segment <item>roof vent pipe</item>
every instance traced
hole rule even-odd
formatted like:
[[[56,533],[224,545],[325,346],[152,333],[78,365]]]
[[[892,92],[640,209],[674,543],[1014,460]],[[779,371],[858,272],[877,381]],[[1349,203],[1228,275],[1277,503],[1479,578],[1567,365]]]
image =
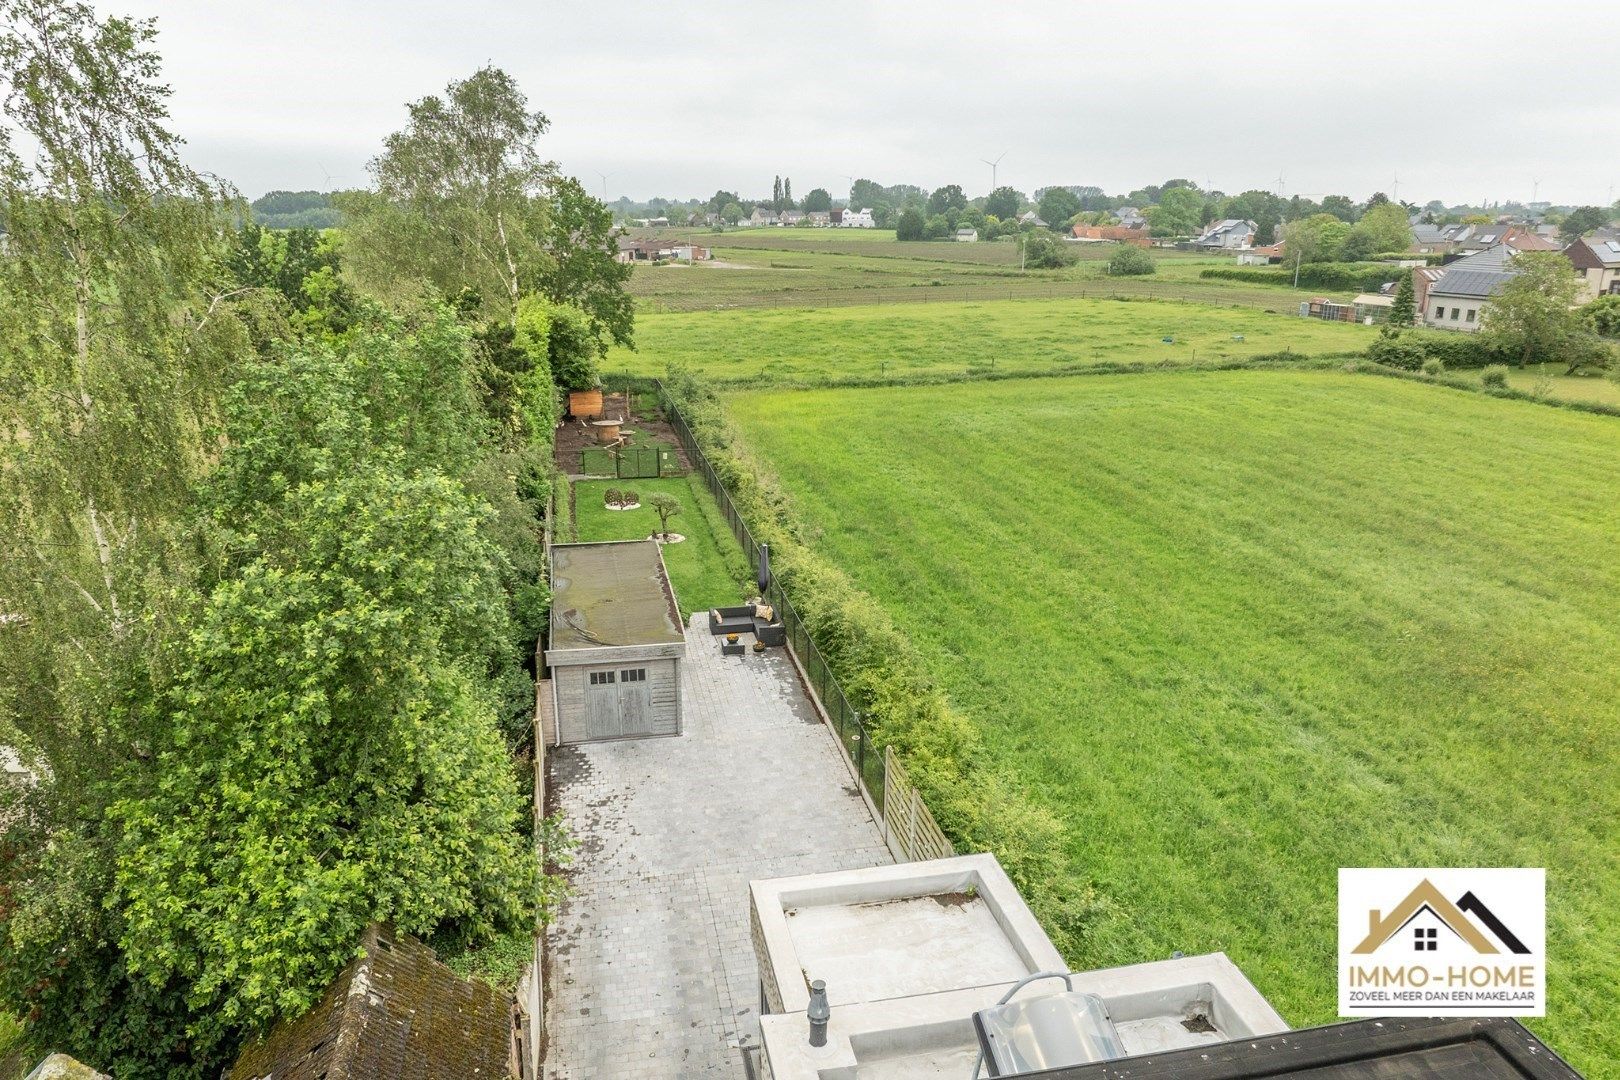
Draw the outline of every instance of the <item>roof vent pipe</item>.
[[[815,980],[810,985],[810,998],[806,1014],[810,1024],[809,1044],[814,1047],[826,1046],[828,1023],[830,1019],[830,1009],[823,980]]]

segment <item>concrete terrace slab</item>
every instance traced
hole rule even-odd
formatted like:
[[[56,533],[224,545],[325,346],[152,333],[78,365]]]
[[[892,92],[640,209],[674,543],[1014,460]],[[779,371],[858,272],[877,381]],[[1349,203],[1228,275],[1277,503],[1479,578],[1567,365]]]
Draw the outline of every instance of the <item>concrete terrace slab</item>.
[[[724,659],[698,614],[682,676],[686,731],[678,737],[576,745],[549,751],[552,808],[564,814],[581,845],[571,875],[575,891],[548,932],[546,1076],[552,1080],[624,1077],[734,1078],[742,1073],[738,1040],[757,1041],[758,975],[749,932],[748,881],[891,863],[892,859],[826,727],[820,723],[782,649]]]

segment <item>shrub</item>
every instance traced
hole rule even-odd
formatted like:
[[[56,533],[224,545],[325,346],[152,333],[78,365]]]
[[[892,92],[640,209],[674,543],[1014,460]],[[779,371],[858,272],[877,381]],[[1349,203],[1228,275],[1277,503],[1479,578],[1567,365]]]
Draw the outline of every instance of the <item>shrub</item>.
[[[1422,344],[1409,335],[1395,333],[1382,335],[1367,348],[1365,355],[1369,361],[1398,369],[1416,371],[1424,364],[1426,357]]]
[[[1505,389],[1507,385],[1508,366],[1501,364],[1492,364],[1484,369],[1481,375],[1481,382],[1483,386],[1495,389]]]
[[[1432,377],[1437,376],[1443,373],[1445,369],[1444,362],[1437,357],[1430,356],[1422,361],[1422,370],[1424,374]]]
[[[1620,337],[1620,295],[1606,295],[1597,298],[1581,308],[1580,314],[1592,331],[1605,337]]]
[[[620,492],[620,503],[621,507],[627,507],[635,505],[641,501],[638,493],[632,490],[627,489]]]
[[[1385,334],[1368,347],[1366,358],[1381,365],[1415,371],[1420,369],[1424,360],[1431,358],[1439,360],[1447,370],[1481,368],[1492,364],[1507,363],[1512,359],[1504,354],[1491,339],[1483,335],[1418,329],[1400,331],[1398,335]],[[1397,340],[1400,345],[1389,345],[1391,339]]]
[[[1156,263],[1149,253],[1137,247],[1129,245],[1121,245],[1108,260],[1108,274],[1119,276],[1152,275],[1156,270]]]
[[[621,496],[618,489],[608,488],[603,492],[604,505],[615,507],[619,505]]]
[[[1034,234],[1026,241],[1025,260],[1026,267],[1040,269],[1052,269],[1070,266],[1078,259],[1075,253],[1065,248],[1061,242],[1046,234]]]

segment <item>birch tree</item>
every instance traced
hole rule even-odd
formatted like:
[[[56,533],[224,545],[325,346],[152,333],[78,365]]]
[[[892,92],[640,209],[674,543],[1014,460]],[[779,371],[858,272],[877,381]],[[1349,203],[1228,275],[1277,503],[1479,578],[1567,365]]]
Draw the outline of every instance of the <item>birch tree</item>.
[[[184,165],[179,140],[167,127],[167,87],[161,84],[151,21],[97,18],[89,4],[38,0],[0,0],[0,70],[4,83],[4,128],[0,128],[0,199],[7,233],[0,277],[0,521],[0,611],[9,617],[0,630],[0,710],[27,729],[22,739],[60,771],[86,759],[82,739],[103,737],[96,701],[74,691],[74,673],[96,679],[138,642],[148,585],[173,567],[172,522],[209,455],[218,389],[242,337],[218,263],[228,190]]]

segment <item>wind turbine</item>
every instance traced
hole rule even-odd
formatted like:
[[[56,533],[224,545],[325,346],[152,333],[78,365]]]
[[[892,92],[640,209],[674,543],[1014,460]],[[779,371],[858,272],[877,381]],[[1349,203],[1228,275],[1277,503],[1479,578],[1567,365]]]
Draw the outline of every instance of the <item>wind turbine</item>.
[[[607,196],[607,181],[615,174],[598,172],[596,173],[599,177],[602,185],[602,201],[605,205],[608,201]]]
[[[1400,183],[1398,175],[1398,170],[1394,172],[1393,189],[1393,201],[1400,206],[1399,193],[1399,189]]]
[[[992,170],[992,193],[997,189],[997,171],[1000,160],[1004,158],[1007,151],[1003,151],[1003,153],[993,160],[985,159],[980,159],[982,163],[989,165]]]
[[[327,190],[331,190],[334,180],[342,178],[340,177],[335,177],[326,170],[323,164],[318,161],[317,164],[323,174]]]
[[[1537,178],[1533,178],[1533,191],[1531,203],[1533,204],[1539,201],[1539,188],[1541,181]]]
[[[1279,169],[1279,174],[1276,180],[1278,188],[1278,198],[1285,201],[1286,195],[1286,191],[1283,171]]]

